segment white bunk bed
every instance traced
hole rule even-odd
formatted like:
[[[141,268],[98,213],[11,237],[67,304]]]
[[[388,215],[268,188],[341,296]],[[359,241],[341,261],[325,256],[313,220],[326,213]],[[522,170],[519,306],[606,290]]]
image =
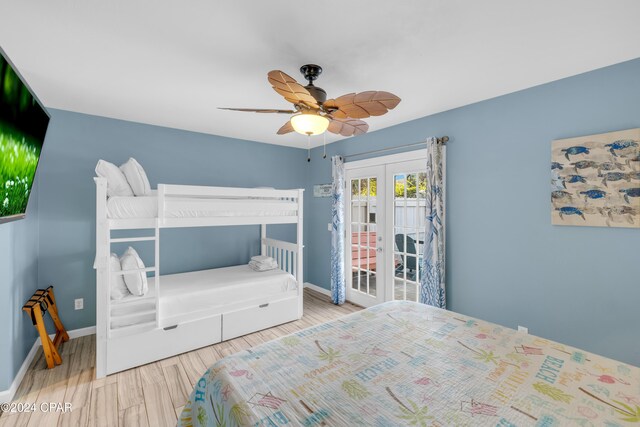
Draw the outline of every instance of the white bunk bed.
[[[303,189],[288,190],[172,185],[160,185],[152,197],[107,197],[107,182],[105,178],[94,178],[96,185],[96,240],[97,304],[96,377],[100,378],[120,371],[301,318],[303,313]],[[278,270],[255,272],[246,265],[160,276],[160,228],[200,227],[261,224],[261,255],[269,255],[278,261]],[[155,264],[144,269],[112,272],[109,267],[111,244],[153,241],[155,245]],[[141,297],[131,295],[119,300],[112,300],[110,294],[112,274],[126,274],[142,271],[153,274],[148,278],[149,292]],[[270,224],[297,224],[297,242],[293,243],[267,238],[266,227]],[[143,230],[154,230],[150,237],[111,237],[112,230]]]

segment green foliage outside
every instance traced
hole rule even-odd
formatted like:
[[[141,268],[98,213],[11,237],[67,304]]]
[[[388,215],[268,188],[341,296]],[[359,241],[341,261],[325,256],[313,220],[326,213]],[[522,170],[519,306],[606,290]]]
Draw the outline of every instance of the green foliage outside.
[[[395,177],[394,186],[395,198],[405,198],[405,187],[406,189],[406,198],[415,199],[418,194],[422,198],[426,192],[426,173],[417,173],[419,174],[400,175]],[[358,195],[364,197],[368,196],[374,198],[377,194],[377,179],[371,179],[367,181],[367,179],[354,179],[351,183],[351,194],[354,196]]]
[[[377,179],[355,179],[351,181],[352,197],[357,195],[365,197],[368,195],[370,197],[375,197],[377,194]]]
[[[0,158],[4,159],[0,163],[0,217],[19,214],[25,212],[40,152],[39,144],[33,142],[19,132],[15,131],[0,121]]]
[[[395,183],[395,194],[396,198],[405,198],[405,187],[406,189],[406,198],[416,198],[417,190],[422,198],[426,192],[426,173],[420,173],[418,174],[412,174],[406,175],[406,180],[396,178]]]

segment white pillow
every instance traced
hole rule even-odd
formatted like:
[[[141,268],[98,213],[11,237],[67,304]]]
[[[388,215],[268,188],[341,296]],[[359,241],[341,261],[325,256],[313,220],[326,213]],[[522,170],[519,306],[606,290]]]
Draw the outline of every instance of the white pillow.
[[[121,263],[120,259],[117,254],[111,252],[110,261],[110,269],[112,273],[111,278],[111,288],[110,292],[112,300],[119,300],[130,294],[122,275],[113,274],[113,273],[121,271]]]
[[[142,296],[146,294],[148,290],[148,286],[147,277],[145,272],[138,272],[124,275],[124,280],[129,292],[137,296]],[[146,268],[138,253],[130,246],[120,259],[122,271]]]
[[[99,176],[107,179],[107,197],[120,196],[133,196],[134,194],[123,172],[115,165],[109,162],[103,160],[99,160],[95,169],[96,174]]]
[[[146,196],[150,195],[151,190],[149,181],[145,172],[141,165],[133,158],[129,158],[127,162],[121,165],[120,169],[124,174],[135,196]]]

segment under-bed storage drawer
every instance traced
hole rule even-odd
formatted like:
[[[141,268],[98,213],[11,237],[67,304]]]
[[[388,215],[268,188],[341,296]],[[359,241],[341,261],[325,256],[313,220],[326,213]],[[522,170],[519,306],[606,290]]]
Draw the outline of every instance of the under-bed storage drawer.
[[[223,340],[227,340],[294,320],[298,319],[298,296],[266,303],[229,312],[223,314],[223,319],[222,334]]]
[[[125,336],[110,339],[107,348],[107,375],[155,361],[216,343],[221,342],[221,314],[197,320],[150,330],[146,332]]]

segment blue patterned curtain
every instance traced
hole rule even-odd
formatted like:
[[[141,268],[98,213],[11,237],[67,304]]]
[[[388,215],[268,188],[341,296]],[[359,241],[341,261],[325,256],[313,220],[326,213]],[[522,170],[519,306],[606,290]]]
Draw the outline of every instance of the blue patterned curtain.
[[[344,163],[342,157],[338,156],[332,156],[332,209],[331,264],[331,288],[332,300],[334,304],[344,304],[346,295],[344,269],[344,234],[345,230],[344,219],[344,202],[345,180]]]
[[[425,240],[421,265],[422,273],[420,279],[420,302],[442,308],[446,308],[445,273],[444,230],[444,193],[443,170],[443,146],[437,142],[437,138],[430,138],[427,142],[427,165],[426,214],[426,221]]]

